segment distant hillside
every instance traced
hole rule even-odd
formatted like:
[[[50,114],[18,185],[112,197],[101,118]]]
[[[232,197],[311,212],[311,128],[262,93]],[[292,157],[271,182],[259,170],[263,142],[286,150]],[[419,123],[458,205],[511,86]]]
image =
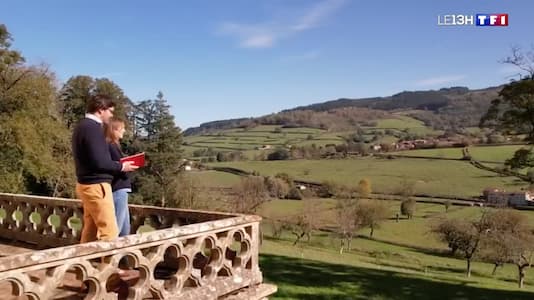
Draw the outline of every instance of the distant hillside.
[[[387,97],[380,97],[356,99],[350,99],[344,98],[306,106],[297,107],[285,111],[302,110],[324,111],[344,107],[363,107],[381,110],[415,109],[430,110],[436,110],[448,104],[450,100],[449,96],[466,95],[471,91],[465,87],[453,87],[451,88],[445,88],[438,91],[406,91]]]
[[[424,122],[426,126],[441,130],[453,128],[463,128],[477,126],[480,118],[487,110],[491,101],[497,97],[501,87],[493,87],[477,90],[471,90],[466,87],[452,87],[438,90],[422,91],[406,91],[387,97],[380,97],[356,99],[345,98],[293,108],[269,115],[256,118],[249,118],[215,121],[202,124],[198,127],[185,130],[185,135],[191,135],[238,127],[245,128],[260,125],[277,125],[289,127],[308,127],[326,129],[333,131],[354,129],[359,126],[366,126],[375,121],[386,118],[391,118],[391,113],[405,112],[410,116]]]
[[[249,118],[239,118],[235,119],[231,119],[214,121],[203,123],[199,126],[190,128],[184,131],[184,135],[188,136],[189,135],[194,135],[209,132],[215,130],[226,129],[238,127],[244,122],[253,119]]]

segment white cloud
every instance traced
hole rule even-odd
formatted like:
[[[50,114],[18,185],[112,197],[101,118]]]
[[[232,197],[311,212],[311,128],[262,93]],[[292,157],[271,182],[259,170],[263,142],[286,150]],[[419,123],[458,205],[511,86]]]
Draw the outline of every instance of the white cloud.
[[[450,84],[461,80],[465,78],[467,76],[463,75],[450,75],[446,76],[442,76],[434,77],[416,81],[414,85],[421,86],[425,86],[423,87],[442,85]]]
[[[317,26],[324,19],[331,15],[342,6],[345,2],[345,0],[329,0],[318,3],[309,10],[303,15],[299,18],[296,24],[292,26],[292,29],[296,31],[301,31],[313,28]]]
[[[223,23],[219,30],[220,34],[234,36],[238,38],[239,42],[239,46],[246,48],[267,48],[273,46],[277,38],[276,34],[273,30],[272,25],[252,25],[232,23]]]
[[[264,34],[262,35],[258,35],[252,36],[246,39],[242,42],[242,46],[246,47],[247,48],[266,48],[274,46],[275,38],[276,37],[271,34]]]
[[[240,47],[247,48],[269,48],[275,46],[279,40],[293,36],[298,33],[317,27],[320,23],[333,14],[347,1],[345,0],[323,0],[307,10],[303,12],[298,13],[296,20],[270,20],[269,22],[254,24],[243,24],[235,22],[228,22],[221,24],[217,31],[219,34],[233,37],[237,39]]]

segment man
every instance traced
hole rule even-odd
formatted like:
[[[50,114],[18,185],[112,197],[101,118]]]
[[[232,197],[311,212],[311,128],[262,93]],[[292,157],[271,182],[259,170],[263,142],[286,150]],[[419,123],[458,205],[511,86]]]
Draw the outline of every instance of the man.
[[[81,199],[84,211],[81,244],[97,240],[110,240],[118,237],[118,232],[112,195],[111,182],[115,173],[122,172],[131,172],[138,168],[130,162],[120,163],[112,160],[102,127],[103,123],[107,123],[113,115],[115,105],[110,97],[102,95],[95,95],[88,100],[85,118],[80,121],[74,130],[72,138],[72,150],[74,158],[77,179],[76,192],[77,197]]]

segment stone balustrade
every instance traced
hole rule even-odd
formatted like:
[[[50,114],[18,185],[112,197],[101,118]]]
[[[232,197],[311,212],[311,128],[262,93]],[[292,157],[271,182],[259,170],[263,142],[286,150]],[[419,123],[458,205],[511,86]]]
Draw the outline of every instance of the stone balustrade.
[[[12,297],[25,297],[29,299],[225,299],[264,299],[276,291],[276,287],[263,282],[258,260],[260,239],[259,232],[260,220],[259,216],[221,213],[131,205],[130,210],[132,218],[132,235],[112,240],[78,244],[81,228],[81,217],[83,213],[80,201],[54,198],[7,194],[0,194],[0,236],[3,240],[27,245],[36,250],[0,257],[0,294]]]

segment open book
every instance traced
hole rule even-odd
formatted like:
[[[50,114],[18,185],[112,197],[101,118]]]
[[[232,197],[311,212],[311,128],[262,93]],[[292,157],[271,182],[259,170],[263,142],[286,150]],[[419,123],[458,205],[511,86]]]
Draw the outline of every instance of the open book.
[[[120,162],[123,163],[127,161],[132,161],[134,166],[143,167],[145,164],[145,154],[144,152],[133,155],[124,157],[120,159]]]

